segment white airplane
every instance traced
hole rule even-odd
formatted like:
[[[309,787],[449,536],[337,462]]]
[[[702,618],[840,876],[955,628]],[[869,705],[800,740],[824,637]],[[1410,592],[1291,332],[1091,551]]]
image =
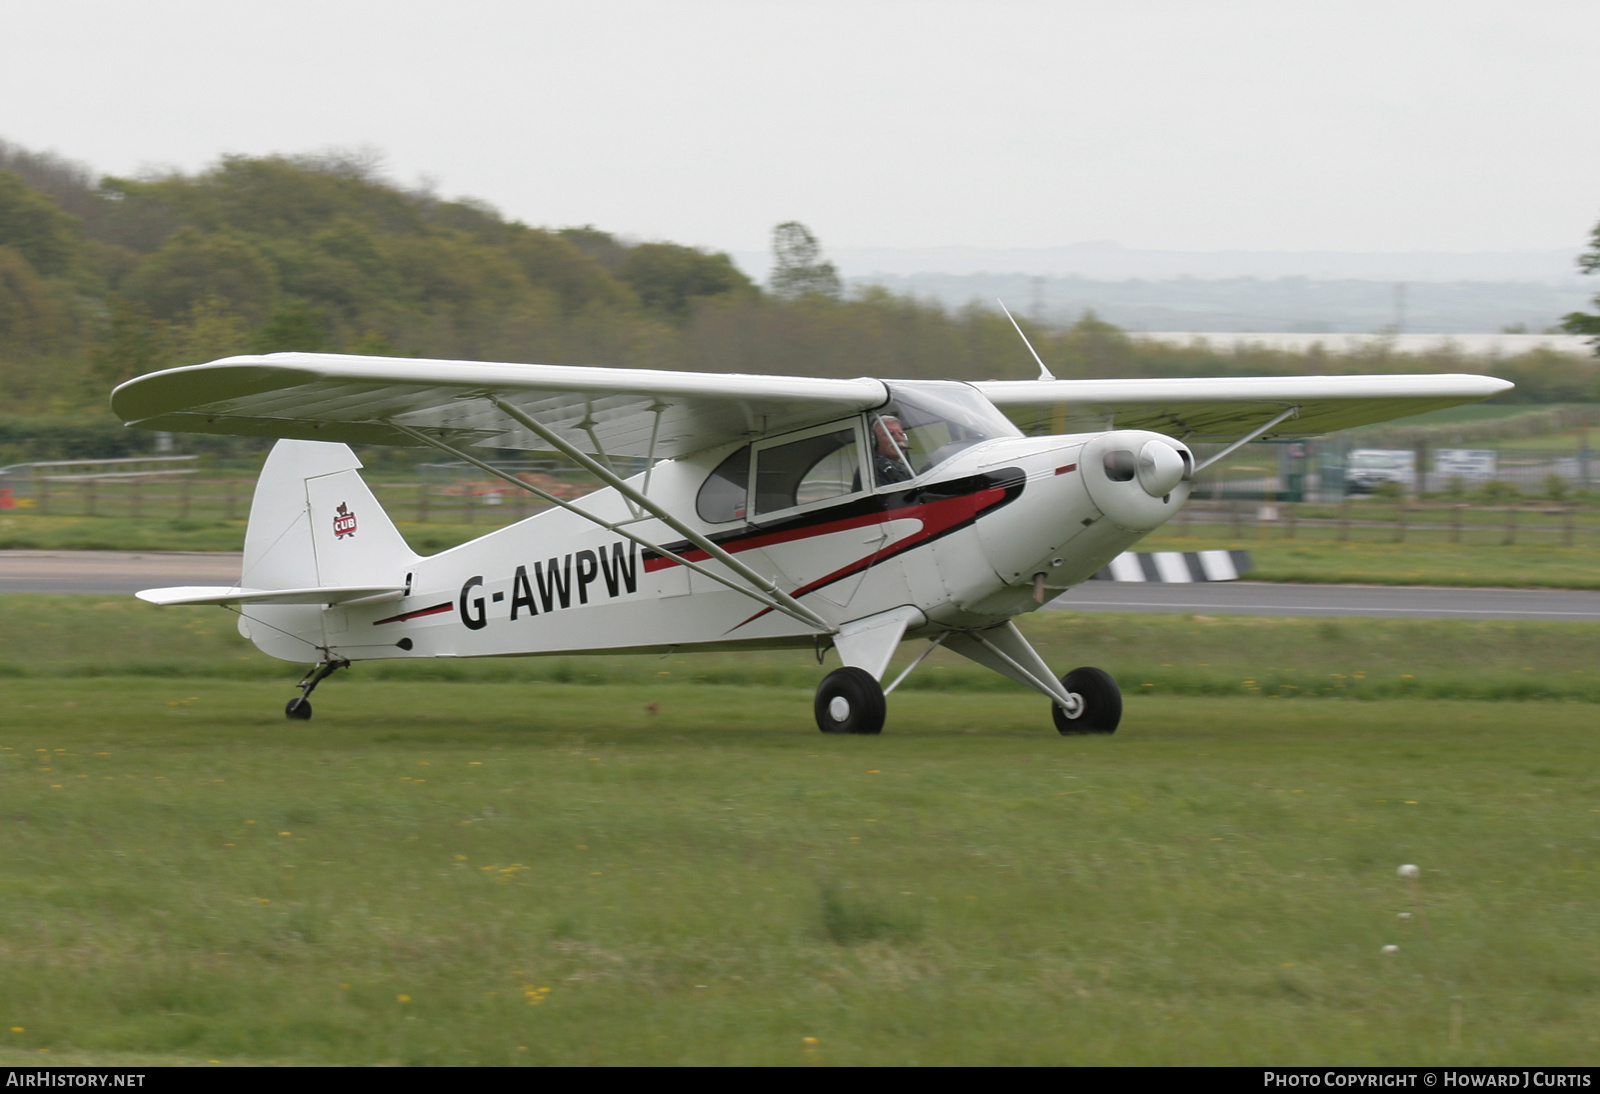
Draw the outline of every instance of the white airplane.
[[[235,606],[241,632],[270,656],[311,664],[285,714],[309,719],[309,694],[326,675],[359,660],[793,647],[836,652],[841,663],[816,689],[815,718],[823,732],[880,733],[888,694],[939,645],[1044,693],[1061,734],[1114,732],[1121,717],[1121,694],[1107,672],[1085,666],[1057,678],[1012,621],[1083,581],[1179,511],[1200,468],[1186,441],[1230,442],[1208,464],[1254,439],[1308,436],[1487,398],[1512,386],[1480,375],[1054,380],[978,382],[801,378],[287,353],[237,357],[145,375],[117,387],[111,405],[126,423],[140,428],[277,437],[253,496],[239,585],[141,591],[147,602]],[[350,443],[430,446],[540,497],[553,508],[428,558],[413,553],[363,481]],[[560,499],[488,464],[474,448],[558,451],[605,484],[579,500]],[[921,655],[886,688],[880,683],[901,640],[926,639]],[[616,457],[642,458],[646,471],[625,477],[613,469]]]

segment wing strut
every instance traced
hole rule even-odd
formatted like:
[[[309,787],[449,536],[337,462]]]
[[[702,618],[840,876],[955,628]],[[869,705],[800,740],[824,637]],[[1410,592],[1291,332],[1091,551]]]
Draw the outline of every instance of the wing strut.
[[[420,442],[464,461],[519,488],[661,555],[772,609],[829,634],[836,633],[836,628],[759,577],[755,578],[756,589],[737,582],[693,562],[639,535],[622,523],[609,522],[479,459],[419,430],[391,419],[386,424]],[[639,496],[612,473],[596,464],[587,468],[611,486],[622,485],[629,500]],[[679,522],[661,515],[656,506],[646,501],[644,506],[670,527],[692,540],[704,538],[685,531]],[[731,568],[748,582],[753,571],[736,562]],[[726,551],[713,545],[711,553],[720,560],[728,556]],[[762,595],[770,587],[775,596]]]
[[[1298,414],[1300,407],[1294,404],[1263,425],[1235,441],[1196,466],[1191,474],[1196,474],[1205,468],[1229,455],[1244,445],[1255,440],[1286,419]]]
[[[745,580],[772,600],[778,611],[830,633],[838,630],[817,614],[798,602],[773,582],[741,562],[714,542],[692,529],[632,487],[608,468],[568,442],[544,425],[496,395],[490,394],[486,397],[497,408],[583,467],[638,507],[646,511]],[[739,588],[725,581],[730,587]]]
[[[649,409],[653,415],[651,435],[646,460],[644,477],[640,493],[648,496],[651,479],[656,461],[657,444],[662,413],[668,406],[657,401]],[[629,500],[629,508],[637,520],[643,512]],[[591,439],[595,440],[597,451],[603,451],[599,446],[591,431]]]

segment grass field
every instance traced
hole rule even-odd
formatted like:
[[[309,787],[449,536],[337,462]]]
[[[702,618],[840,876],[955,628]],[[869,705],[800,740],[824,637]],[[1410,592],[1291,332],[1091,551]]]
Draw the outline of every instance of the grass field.
[[[1499,546],[1481,544],[1348,542],[1243,538],[1239,539],[1155,535],[1140,542],[1139,551],[1189,551],[1207,549],[1242,549],[1250,551],[1252,568],[1246,576],[1251,580],[1329,584],[1419,585],[1470,587],[1526,587],[1600,589],[1600,555],[1593,547]]]
[[[1600,745],[1587,673],[1600,626],[1048,616],[1027,625],[1052,662],[1113,667],[1130,696],[1122,730],[1112,738],[1059,738],[1040,699],[947,663],[894,696],[882,738],[827,738],[810,727],[815,667],[773,656],[491,662],[358,668],[323,685],[314,723],[284,722],[285,670],[245,651],[222,612],[159,611],[121,598],[0,597],[7,712],[0,733],[5,823],[0,858],[0,1063],[724,1063],[1593,1064],[1600,1061],[1600,935],[1594,900],[1600,820]],[[1500,702],[1382,698],[1472,680]],[[1402,862],[1422,867],[1418,904],[1394,871]]]
[[[1047,662],[1061,669],[1092,663],[1114,673],[1126,693],[1161,696],[1357,699],[1415,698],[1600,702],[1600,623],[1575,622],[1331,619],[1191,615],[1187,617],[1050,611],[1023,616],[1018,622]],[[277,681],[285,702],[304,667],[267,658],[237,634],[231,614],[214,608],[159,608],[128,597],[87,597],[10,594],[0,598],[0,679],[54,678],[69,686],[100,676]],[[824,673],[808,650],[666,656],[449,659],[366,663],[334,678],[317,693],[318,710],[339,709],[338,686],[349,678],[403,683],[572,684],[599,686],[702,684],[812,690]],[[1014,693],[1018,685],[943,650],[935,652],[902,686],[909,691]],[[920,652],[920,643],[903,644],[892,673]]]
[[[710,686],[588,688],[342,683],[338,720],[288,727],[276,716],[280,689],[250,682],[112,680],[12,683],[1,763],[9,825],[2,851],[5,1060],[390,1063],[1592,1063],[1600,1058],[1600,946],[1595,933],[1596,744],[1590,709],[1560,704],[1346,703],[1134,699],[1124,731],[1109,739],[1058,739],[1029,698],[913,693],[896,703],[905,730],[873,739],[829,739],[807,729],[808,692]],[[1394,873],[1402,861],[1423,867],[1419,907]]]

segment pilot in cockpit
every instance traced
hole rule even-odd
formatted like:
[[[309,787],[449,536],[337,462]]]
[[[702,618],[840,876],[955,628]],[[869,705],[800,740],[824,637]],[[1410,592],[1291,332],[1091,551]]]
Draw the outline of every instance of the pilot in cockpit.
[[[884,415],[876,417],[873,424],[874,448],[872,463],[876,487],[910,480],[914,476],[909,463],[910,444],[905,430],[897,417]]]

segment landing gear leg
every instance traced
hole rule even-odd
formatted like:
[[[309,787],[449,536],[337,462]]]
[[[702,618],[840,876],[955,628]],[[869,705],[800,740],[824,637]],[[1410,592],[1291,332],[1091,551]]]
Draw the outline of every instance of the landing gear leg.
[[[339,669],[348,667],[351,662],[342,658],[334,658],[319,663],[311,668],[297,685],[301,691],[301,695],[289,701],[285,709],[285,717],[292,720],[310,720],[313,712],[308,697],[320,682]]]
[[[1111,676],[1098,668],[1087,667],[1075,669],[1057,682],[1052,671],[1011,622],[983,631],[955,632],[944,642],[947,648],[1037,690],[1051,698],[1054,723],[1062,735],[1114,733],[1120,721],[1122,708],[1120,691]]]

